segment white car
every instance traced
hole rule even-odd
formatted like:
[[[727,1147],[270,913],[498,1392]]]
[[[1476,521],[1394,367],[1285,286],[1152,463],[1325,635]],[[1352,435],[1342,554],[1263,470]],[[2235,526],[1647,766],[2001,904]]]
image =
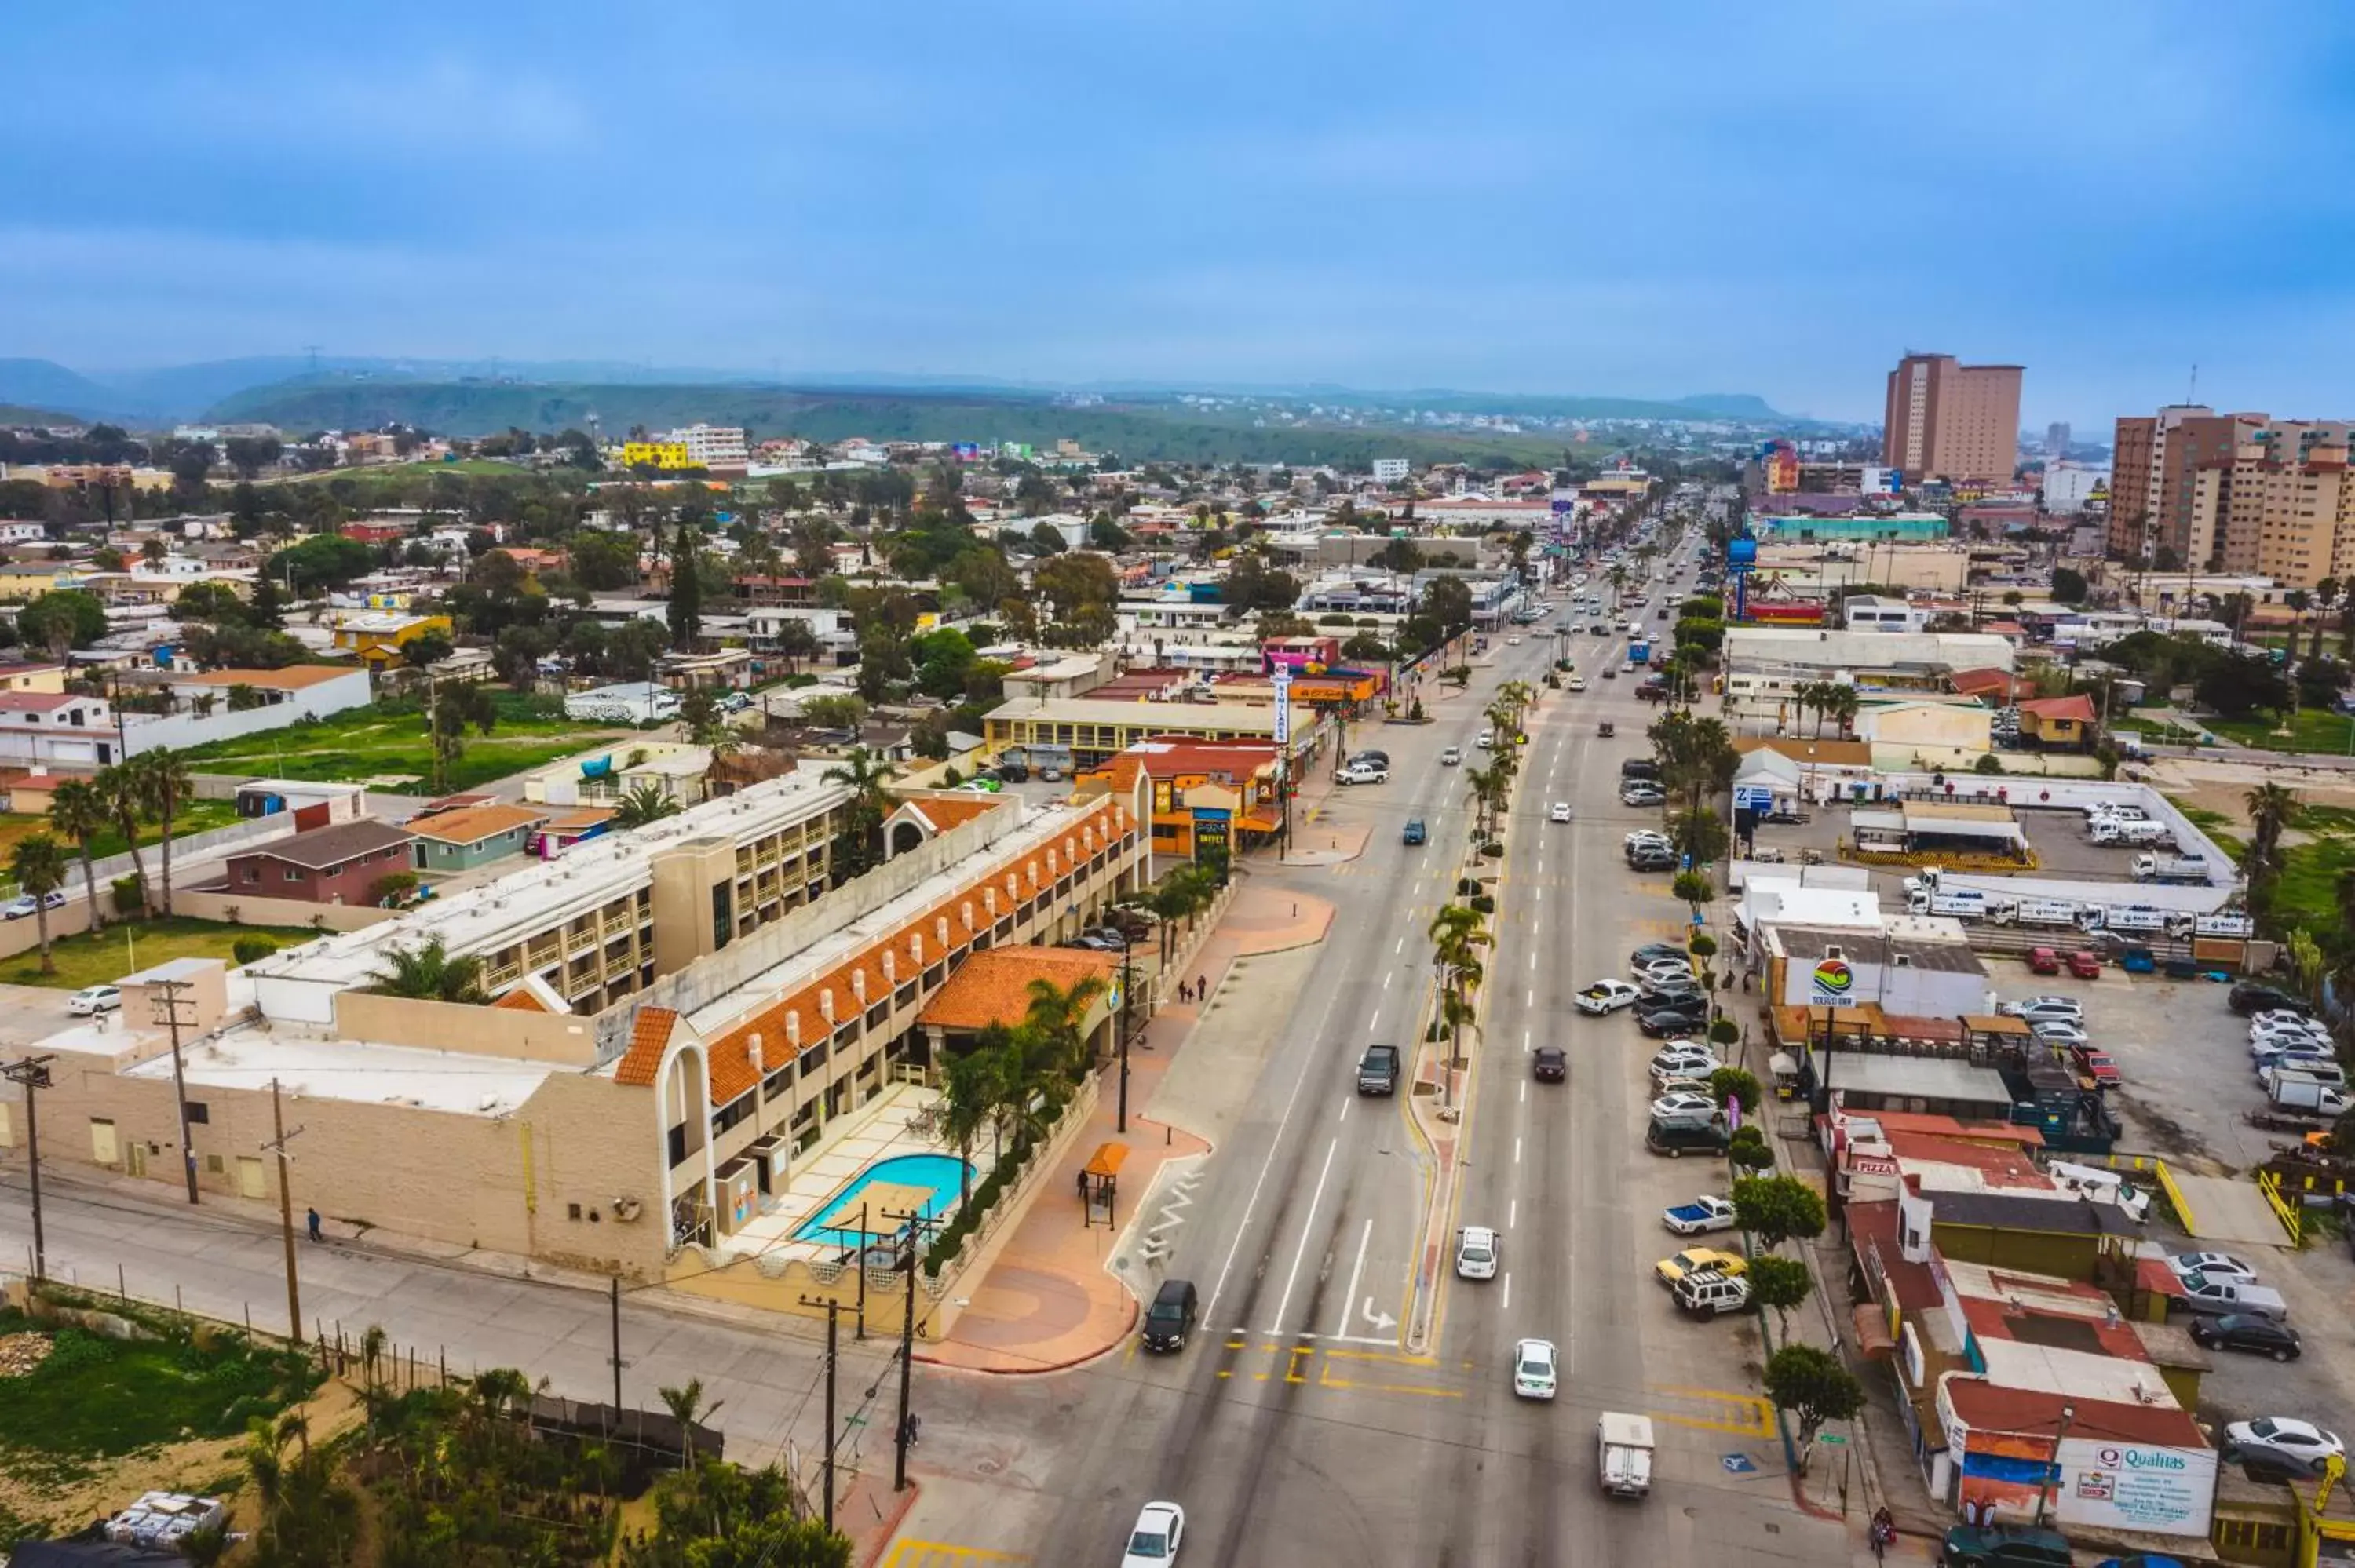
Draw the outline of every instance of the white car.
[[[1386,768],[1369,763],[1357,763],[1342,768],[1337,775],[1337,783],[1346,786],[1386,783],[1388,775]]]
[[[1484,749],[1492,749],[1496,742],[1493,730],[1484,728],[1476,734],[1475,742],[1476,746]]]
[[[69,895],[60,888],[41,895],[37,903],[31,894],[20,895],[0,906],[0,918],[11,920],[31,916],[40,908],[54,909],[63,906],[69,902]]]
[[[1673,848],[1674,841],[1664,832],[1655,829],[1636,829],[1624,835],[1623,845],[1629,848],[1650,844],[1664,848]]]
[[[2235,1451],[2243,1458],[2255,1457],[2260,1464],[2292,1468],[2306,1474],[2321,1475],[2330,1457],[2344,1457],[2344,1445],[2335,1434],[2303,1420],[2286,1417],[2263,1417],[2249,1421],[2230,1423],[2225,1428],[2228,1454]]]
[[[2003,1003],[1998,1010],[2001,1013],[2032,1022],[2040,1020],[2083,1024],[2083,1006],[2074,998],[2058,995],[2041,995],[2021,1001]]]
[[[1593,983],[1579,993],[1575,1001],[1580,1012],[1593,1015],[1603,1015],[1632,1006],[1640,995],[1637,987],[1621,980],[1606,979]]]
[[[1660,1051],[1648,1063],[1648,1071],[1657,1077],[1683,1075],[1689,1075],[1704,1078],[1717,1071],[1721,1065],[1712,1052],[1703,1047],[1686,1045]]]
[[[2316,1022],[2310,1014],[2289,1009],[2271,1009],[2258,1012],[2249,1016],[2249,1027],[2293,1025],[2313,1025]]]
[[[1568,691],[1574,693],[1581,693],[1587,690],[1587,683],[1582,675],[1572,674],[1566,678],[1565,686]]]
[[[1514,1355],[1513,1391],[1519,1397],[1551,1401],[1555,1396],[1558,1380],[1558,1355],[1553,1342],[1540,1339],[1523,1339],[1517,1343]]]
[[[1464,761],[1464,755],[1461,747],[1451,746],[1444,748],[1441,754],[1439,760],[1442,766],[1458,766]]]
[[[2233,1255],[2216,1252],[2194,1252],[2175,1255],[2168,1259],[2169,1266],[2179,1277],[2187,1273],[2200,1273],[2212,1277],[2255,1282],[2257,1276],[2253,1267]]]
[[[80,1016],[97,1016],[122,1007],[122,996],[119,987],[110,984],[101,984],[88,987],[75,992],[67,1001],[67,1010],[69,1014]]]
[[[1507,639],[1508,646],[1518,646],[1523,641],[1520,634],[1511,634]]]
[[[1572,811],[1571,804],[1562,800],[1551,803],[1549,812],[1550,821],[1553,823],[1570,823],[1572,820]]]
[[[1680,1235],[1689,1235],[1735,1227],[1738,1222],[1733,1203],[1724,1196],[1704,1195],[1690,1202],[1664,1211],[1662,1217],[1667,1228]]]
[[[1140,1512],[1121,1561],[1121,1568],[1158,1568],[1178,1559],[1186,1520],[1183,1509],[1174,1502],[1154,1501],[1146,1503]]]
[[[2314,1039],[2327,1041],[2330,1038],[2327,1028],[2309,1020],[2289,1019],[2253,1022],[2247,1033],[2252,1043],[2274,1040],[2296,1040]]]
[[[1692,979],[1692,969],[1689,959],[1661,958],[1636,964],[1631,967],[1631,976],[1640,986],[1644,981],[1681,980]]]
[[[1649,1107],[1649,1114],[1654,1120],[1666,1120],[1711,1117],[1720,1109],[1717,1102],[1706,1095],[1695,1092],[1678,1091],[1670,1093],[1654,1100]]]
[[[1470,1279],[1492,1279],[1498,1270],[1499,1237],[1492,1228],[1479,1226],[1465,1226],[1459,1231],[1455,1257],[1455,1271],[1460,1277]]]

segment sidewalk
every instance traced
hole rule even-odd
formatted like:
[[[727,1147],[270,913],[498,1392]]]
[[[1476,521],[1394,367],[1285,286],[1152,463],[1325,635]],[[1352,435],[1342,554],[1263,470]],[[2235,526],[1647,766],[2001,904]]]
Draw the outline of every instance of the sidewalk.
[[[1329,902],[1244,884],[1179,979],[1206,982],[1203,1002],[1165,1005],[1131,1042],[1128,1132],[1117,1132],[1118,1066],[1114,1065],[1088,1124],[1050,1175],[946,1339],[917,1353],[918,1361],[991,1374],[1061,1371],[1121,1346],[1135,1324],[1139,1304],[1112,1266],[1165,1165],[1209,1154],[1209,1142],[1147,1115],[1164,1076],[1204,1013],[1233,1000],[1223,995],[1235,959],[1321,942],[1335,912]],[[1114,1225],[1084,1226],[1076,1196],[1079,1172],[1103,1143],[1124,1144],[1129,1151],[1119,1173],[1119,1206]]]

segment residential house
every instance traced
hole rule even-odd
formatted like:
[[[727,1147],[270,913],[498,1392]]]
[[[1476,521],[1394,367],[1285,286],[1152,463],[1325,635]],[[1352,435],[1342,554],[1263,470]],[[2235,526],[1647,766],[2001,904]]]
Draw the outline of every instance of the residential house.
[[[125,754],[117,719],[105,699],[71,694],[13,691],[0,693],[0,764],[13,764],[38,769],[58,767],[84,769],[110,765]]]
[[[380,902],[379,885],[386,877],[411,871],[411,832],[369,818],[311,829],[228,857],[225,881],[203,890],[331,905],[362,905]]]
[[[2018,704],[2020,737],[2046,747],[2082,749],[2092,742],[2096,715],[2092,697],[2082,693],[2069,696],[2024,700]]]
[[[525,853],[534,831],[554,814],[543,808],[522,805],[491,804],[413,818],[408,825],[414,837],[415,866],[421,872],[452,874],[470,871],[506,856]]]
[[[446,638],[453,637],[453,622],[447,615],[386,611],[372,611],[343,616],[333,623],[333,647],[338,652],[357,657],[373,671],[403,662],[403,646],[432,632]]]

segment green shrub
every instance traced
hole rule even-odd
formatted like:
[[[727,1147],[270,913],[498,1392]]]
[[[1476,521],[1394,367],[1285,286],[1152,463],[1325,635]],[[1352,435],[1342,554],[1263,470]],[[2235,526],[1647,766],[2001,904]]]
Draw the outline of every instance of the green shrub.
[[[278,951],[278,943],[271,938],[258,936],[236,938],[232,949],[236,963],[241,967],[256,963]]]
[[[1505,853],[1505,846],[1499,842],[1492,841],[1481,844],[1478,853],[1484,858],[1499,858]]]
[[[1697,932],[1690,938],[1688,945],[1689,953],[1698,958],[1706,959],[1714,955],[1718,950],[1718,945],[1715,939],[1705,933]]]
[[[1709,1033],[1709,1038],[1712,1043],[1721,1045],[1731,1045],[1740,1039],[1740,1028],[1732,1019],[1721,1018],[1711,1023]]]
[[[144,913],[145,902],[143,879],[136,872],[114,879],[111,885],[112,895],[117,915],[127,917],[137,917]]]
[[[1469,901],[1469,906],[1477,913],[1484,915],[1494,914],[1496,907],[1496,901],[1492,896],[1485,894],[1479,894],[1472,896]]]

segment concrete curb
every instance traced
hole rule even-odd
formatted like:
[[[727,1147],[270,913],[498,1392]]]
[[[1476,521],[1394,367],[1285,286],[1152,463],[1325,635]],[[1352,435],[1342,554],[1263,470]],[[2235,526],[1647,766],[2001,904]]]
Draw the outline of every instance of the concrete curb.
[[[1072,1370],[1118,1351],[1135,1329],[1139,1310],[1136,1300],[1131,1296],[1128,1302],[1127,1319],[1118,1336],[1109,1342],[1060,1361],[1018,1368],[973,1367],[922,1354],[915,1354],[912,1359],[918,1363],[947,1371],[989,1377],[1019,1377],[1042,1375]]]
[[[905,1491],[898,1494],[899,1500],[883,1520],[875,1545],[859,1559],[862,1568],[873,1568],[890,1549],[892,1542],[922,1491],[922,1482],[911,1475]]]

